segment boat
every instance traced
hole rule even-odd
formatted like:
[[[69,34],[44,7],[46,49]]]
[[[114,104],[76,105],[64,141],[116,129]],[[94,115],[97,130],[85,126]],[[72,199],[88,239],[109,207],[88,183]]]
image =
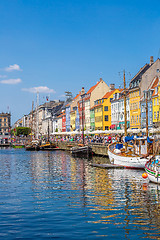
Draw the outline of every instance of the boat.
[[[146,178],[147,176],[150,182],[151,180],[151,182],[160,184],[160,154],[159,156],[160,150],[160,141],[158,140],[156,140],[155,145],[155,153],[152,158],[147,161],[145,165],[145,170],[147,174]]]
[[[16,144],[12,144],[12,147],[17,149],[18,147],[18,149],[26,147],[24,146],[26,145],[22,144],[14,143]]]
[[[39,143],[39,141],[37,140],[32,140],[32,141],[25,145],[25,149],[28,151],[36,151],[40,150]]]
[[[51,150],[57,148],[56,144],[55,143],[45,142],[46,143],[42,143],[40,146],[40,150]]]
[[[149,158],[145,157],[147,155],[139,154],[139,153],[135,151],[135,147],[130,145],[127,146],[127,150],[122,146],[125,146],[121,143],[111,143],[108,147],[108,155],[111,163],[116,165],[123,166],[127,168],[145,169],[145,165]],[[140,143],[136,145],[141,147],[140,142],[141,144],[141,141],[145,141],[146,140],[142,138],[135,141]]]
[[[90,146],[86,145],[87,146],[82,146],[72,147],[71,150],[72,155],[76,157],[87,157],[87,158],[91,156],[92,156],[92,148]]]
[[[144,169],[145,165],[148,160],[149,155],[152,156],[153,154],[153,140],[149,139],[148,134],[148,108],[147,97],[146,100],[146,136],[141,138],[136,138],[135,140],[134,136],[130,136],[132,137],[127,136],[127,124],[126,103],[126,93],[125,74],[125,70],[124,72],[124,107],[125,127],[125,142],[123,143],[121,142],[121,138],[119,141],[112,143],[108,145],[108,153],[110,161],[113,164],[126,167],[127,168],[131,168]],[[127,143],[132,142],[132,146],[130,143],[130,145]]]
[[[159,156],[155,156],[155,158],[148,161],[145,165],[145,170],[148,176],[149,181],[151,181],[151,182],[160,184],[160,156],[158,155]]]

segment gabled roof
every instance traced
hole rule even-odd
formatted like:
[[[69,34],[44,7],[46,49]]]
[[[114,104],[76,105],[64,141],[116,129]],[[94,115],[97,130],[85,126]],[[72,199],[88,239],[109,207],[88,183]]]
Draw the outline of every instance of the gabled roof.
[[[106,93],[102,98],[103,99],[108,99],[115,91],[116,90],[118,89],[115,89],[111,91]]]
[[[97,107],[102,106],[102,103],[95,105],[91,108],[89,109],[93,109]]]
[[[150,64],[146,64],[141,68],[140,68],[139,72],[131,79],[130,83],[132,83],[132,82],[140,79],[141,80],[143,74],[149,69],[151,65]]]
[[[80,93],[76,95],[76,97],[72,100],[76,100],[81,94],[81,91]]]
[[[151,89],[154,89],[152,96],[154,96],[158,95],[158,90],[156,94],[155,92],[155,88],[158,86],[159,80],[159,78],[157,76],[156,78],[153,82],[152,87],[151,85]]]
[[[87,93],[88,94],[92,92],[98,85],[101,81],[103,81],[101,78],[100,81],[98,81],[96,85],[92,86]]]
[[[158,95],[158,91],[156,95],[155,93],[155,88],[157,87],[159,82],[159,78],[157,76],[155,77],[154,78],[148,87],[147,90],[148,92],[148,90],[152,90],[153,91],[152,95],[153,97]],[[145,100],[144,99],[144,93],[141,98],[141,101]]]

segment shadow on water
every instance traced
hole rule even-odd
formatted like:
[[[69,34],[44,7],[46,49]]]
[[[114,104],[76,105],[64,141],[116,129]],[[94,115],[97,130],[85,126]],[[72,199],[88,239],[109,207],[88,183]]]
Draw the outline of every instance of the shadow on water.
[[[90,162],[99,163],[109,163],[107,158],[94,157],[89,161],[86,159],[74,158],[68,153],[59,151],[51,152],[26,152],[22,149],[18,150],[9,149],[0,151],[0,214],[0,238],[11,239],[14,232],[14,237],[38,239],[56,238],[63,239],[140,239],[144,238],[151,239],[158,239],[160,227],[159,215],[160,199],[160,187],[149,183],[141,177],[143,171],[122,169],[104,169],[92,167]]]

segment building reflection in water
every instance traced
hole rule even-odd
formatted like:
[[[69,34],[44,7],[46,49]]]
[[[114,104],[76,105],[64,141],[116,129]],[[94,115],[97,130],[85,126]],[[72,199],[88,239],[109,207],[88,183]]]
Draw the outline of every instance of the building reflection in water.
[[[62,190],[60,196],[56,195],[56,197],[66,197],[70,199],[70,205],[75,209],[79,204],[85,208],[85,214],[92,216],[92,222],[96,224],[98,223],[109,224],[116,224],[117,228],[124,230],[126,239],[129,239],[129,235],[133,230],[140,229],[144,231],[144,238],[146,233],[146,237],[153,237],[153,231],[156,237],[158,236],[160,226],[159,207],[160,207],[159,200],[160,190],[155,187],[151,187],[148,183],[144,184],[144,180],[141,178],[142,172],[138,171],[121,169],[103,169],[92,167],[88,161],[83,159],[73,158],[68,154],[61,152],[53,153],[47,152],[36,154],[31,154],[32,188],[34,192],[34,197],[38,199],[47,198],[55,198],[55,190]]]

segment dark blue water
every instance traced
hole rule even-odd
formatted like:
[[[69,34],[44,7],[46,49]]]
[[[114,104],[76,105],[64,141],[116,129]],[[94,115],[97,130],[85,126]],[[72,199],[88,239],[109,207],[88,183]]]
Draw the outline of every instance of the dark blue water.
[[[142,171],[115,169],[106,170],[90,166],[91,161],[80,159],[75,159],[65,152],[27,152],[21,149],[8,149],[0,151],[0,239],[144,239],[158,239],[160,232],[160,192],[157,186],[149,183],[141,178]],[[105,159],[93,159],[97,162],[105,161]]]

